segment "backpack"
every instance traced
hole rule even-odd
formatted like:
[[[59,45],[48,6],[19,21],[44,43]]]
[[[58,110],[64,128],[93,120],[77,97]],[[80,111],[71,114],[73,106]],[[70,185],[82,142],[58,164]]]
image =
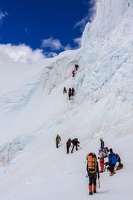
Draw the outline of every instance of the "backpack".
[[[122,169],[123,168],[123,164],[121,163],[119,163],[119,167]]]
[[[76,138],[71,141],[75,142],[78,142],[78,138]]]
[[[58,144],[61,140],[60,136],[58,134],[56,137],[56,141]]]
[[[69,98],[71,95],[71,91],[69,91],[68,94]]]
[[[102,149],[104,150],[102,150],[105,155],[104,156],[105,158],[108,157],[108,151],[106,147],[104,148]]]
[[[76,71],[72,70],[72,74],[76,73],[74,72]]]
[[[71,139],[69,138],[66,144],[69,146],[71,146]]]
[[[87,160],[87,164],[88,172],[91,174],[93,174],[97,172],[97,159],[95,153],[89,153],[86,158]]]
[[[64,87],[64,92],[67,92],[66,87]]]

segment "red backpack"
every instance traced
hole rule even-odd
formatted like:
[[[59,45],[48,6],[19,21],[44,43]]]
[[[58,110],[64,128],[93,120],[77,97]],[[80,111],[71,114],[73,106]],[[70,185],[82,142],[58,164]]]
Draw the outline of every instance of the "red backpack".
[[[72,74],[76,73],[74,72],[76,71],[72,70]]]

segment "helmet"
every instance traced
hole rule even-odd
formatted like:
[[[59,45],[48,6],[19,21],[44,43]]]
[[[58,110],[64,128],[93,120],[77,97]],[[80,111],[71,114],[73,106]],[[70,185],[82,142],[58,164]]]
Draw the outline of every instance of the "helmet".
[[[100,138],[100,142],[101,141],[104,139]]]

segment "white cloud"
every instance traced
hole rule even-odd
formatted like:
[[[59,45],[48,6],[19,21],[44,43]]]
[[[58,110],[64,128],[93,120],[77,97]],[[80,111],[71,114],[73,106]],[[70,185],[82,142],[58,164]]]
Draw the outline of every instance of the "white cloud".
[[[64,50],[71,50],[72,49],[71,45],[68,44],[68,45],[64,47]]]
[[[56,56],[59,55],[55,52],[44,52],[44,53],[47,58],[51,58]]]
[[[85,27],[85,26],[88,22],[92,22],[94,18],[94,16],[96,12],[96,2],[98,1],[94,0],[89,0],[87,3],[88,9],[88,11],[87,15],[78,22],[75,24],[74,28],[79,27],[80,27],[81,31],[83,31]]]
[[[49,47],[52,51],[56,51],[60,50],[64,51],[66,50],[70,50],[75,49],[69,44],[68,44],[65,46],[62,45],[59,39],[54,39],[53,37],[49,37],[51,38],[45,39],[43,40],[41,46],[42,48],[46,48]],[[46,52],[45,54],[49,57],[53,57],[57,56],[57,53],[55,52]],[[81,44],[80,40],[82,39],[78,38],[75,38],[77,39],[73,39],[74,43],[78,44],[77,45],[77,48],[81,47],[80,46],[80,42]]]
[[[1,64],[2,63],[3,63],[11,61],[20,62],[29,63],[33,63],[31,62],[37,61],[44,58],[44,54],[43,54],[42,50],[38,49],[37,50],[33,50],[28,46],[24,45],[26,44],[21,44],[17,46],[15,46],[11,44],[7,44],[5,45],[0,45]]]
[[[4,12],[0,11],[0,24],[2,22],[4,18],[9,14],[6,12],[2,13]]]
[[[59,39],[54,39],[53,37],[49,37],[51,38],[45,39],[43,40],[41,46],[43,48],[50,48],[52,51],[50,52],[45,52],[45,55],[48,57],[54,57],[58,55],[56,52],[53,51],[59,51],[61,50],[63,51],[67,50],[71,50],[73,49],[70,44],[68,44],[65,46],[62,45]]]
[[[69,44],[63,48],[65,49],[63,50],[73,50],[81,47],[81,38],[77,38],[73,39],[73,40],[76,45],[76,47],[74,48]]]
[[[54,39],[53,37],[49,37],[51,38],[45,39],[43,40],[41,46],[41,47],[46,48],[44,47],[48,47],[53,50],[59,50],[64,49],[64,48],[59,39]]]
[[[82,47],[81,46],[81,37],[77,38],[73,39],[73,40],[77,45],[78,48]]]

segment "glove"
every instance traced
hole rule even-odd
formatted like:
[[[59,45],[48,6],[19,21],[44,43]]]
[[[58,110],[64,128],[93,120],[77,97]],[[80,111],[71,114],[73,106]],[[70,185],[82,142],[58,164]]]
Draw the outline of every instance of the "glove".
[[[88,176],[88,172],[86,175],[86,179]]]
[[[109,165],[109,162],[105,162],[104,165],[107,165],[105,166]]]

